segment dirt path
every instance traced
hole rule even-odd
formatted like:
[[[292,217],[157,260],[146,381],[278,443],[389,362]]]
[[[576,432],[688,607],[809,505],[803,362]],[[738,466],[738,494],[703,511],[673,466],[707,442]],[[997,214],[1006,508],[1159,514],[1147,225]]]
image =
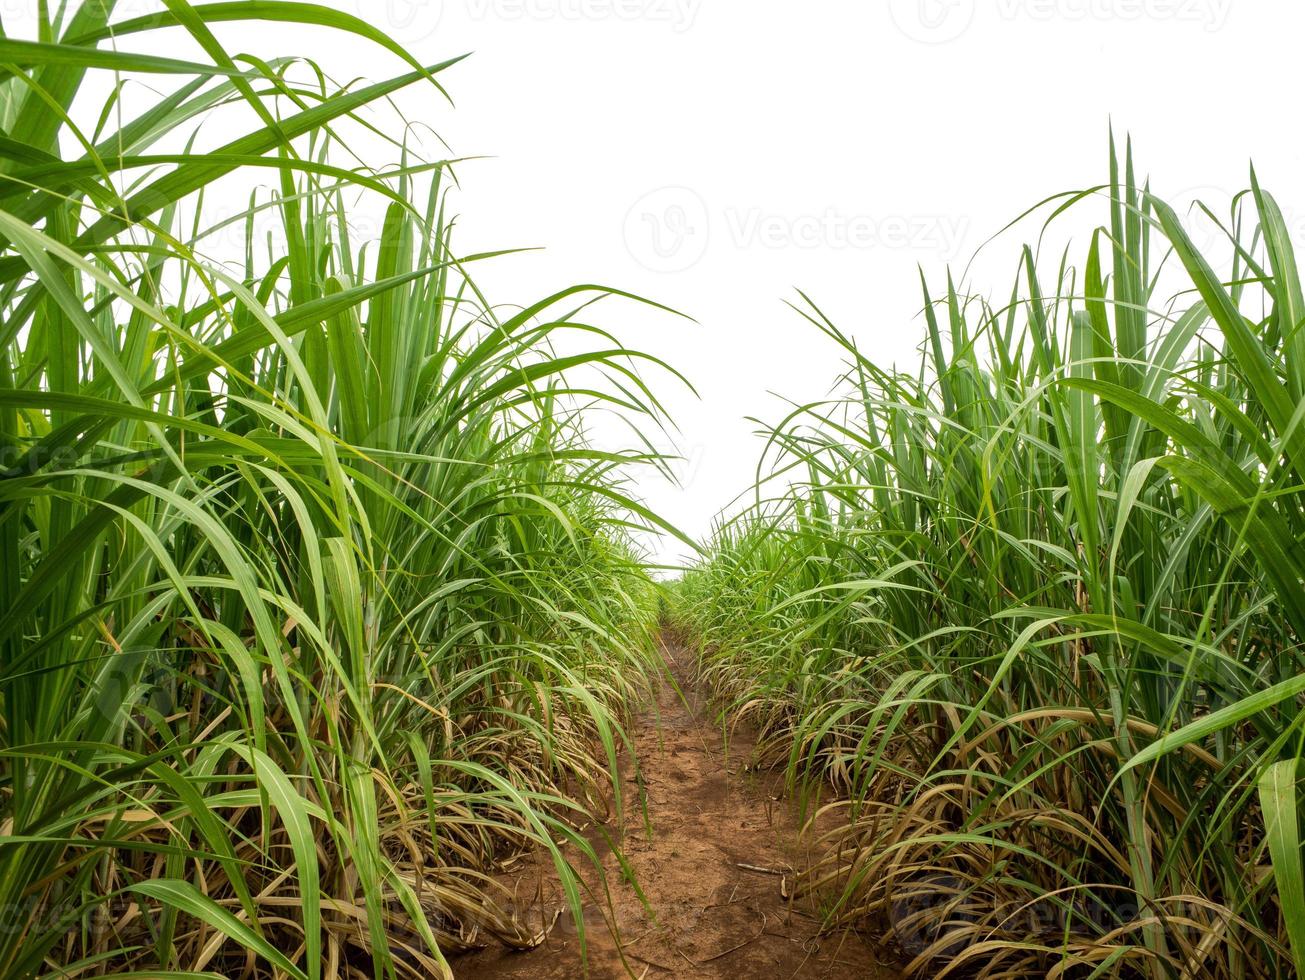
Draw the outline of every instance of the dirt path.
[[[621,846],[655,918],[649,916],[634,889],[623,881],[620,862],[607,846],[599,848],[614,904],[609,914],[621,936],[620,947],[605,924],[603,902],[591,899],[585,915],[591,978],[664,977],[788,980],[792,978],[897,978],[886,951],[876,949],[857,933],[818,937],[818,922],[788,904],[781,895],[782,872],[797,864],[795,840],[798,823],[793,803],[782,798],[783,782],[772,775],[743,772],[754,745],[745,733],[735,733],[728,757],[711,711],[689,681],[690,654],[666,637],[662,650],[689,707],[664,679],[657,688],[655,702],[634,723],[631,734],[642,768],[651,838],[645,829],[633,764],[624,765],[625,833]],[[583,976],[579,946],[570,915],[563,910],[546,944],[525,954],[492,949],[458,958],[452,964],[458,980],[570,980]],[[566,907],[551,864],[536,863],[512,882],[518,894],[531,897],[542,884],[546,914]],[[592,868],[578,868],[594,895],[603,895],[599,877]]]

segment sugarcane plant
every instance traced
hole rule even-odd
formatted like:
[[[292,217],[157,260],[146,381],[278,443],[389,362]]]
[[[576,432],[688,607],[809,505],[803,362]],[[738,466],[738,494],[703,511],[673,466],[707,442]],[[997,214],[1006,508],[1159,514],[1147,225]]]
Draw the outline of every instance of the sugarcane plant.
[[[625,708],[646,678],[658,599],[633,533],[659,523],[630,492],[631,467],[666,465],[654,449],[596,449],[584,426],[595,407],[657,430],[668,422],[644,375],[655,364],[595,324],[591,305],[614,291],[579,285],[518,308],[492,305],[476,286],[470,268],[493,255],[459,255],[446,211],[455,160],[427,157],[388,99],[410,85],[442,98],[442,79],[458,58],[426,66],[365,20],[316,4],[267,0],[198,4],[167,0],[157,13],[117,15],[114,1],[40,2],[34,37],[0,36],[0,893],[0,976],[450,976],[447,954],[497,941],[529,948],[542,934],[515,916],[492,873],[505,856],[536,846],[553,858],[583,943],[581,884],[570,863],[594,855],[576,826],[621,790],[615,767]],[[219,36],[273,22],[334,29],[389,53],[403,72],[379,82],[338,81],[313,60],[231,54]],[[391,162],[360,158],[365,143]]]
[[[1305,308],[1294,250],[1280,208],[1254,177],[1227,214],[1195,210],[1224,231],[1227,258],[1219,273],[1191,240],[1189,220],[1136,180],[1131,155],[1111,145],[1109,182],[1045,202],[1053,222],[1091,207],[1103,216],[1079,263],[1024,250],[1012,290],[998,303],[948,282],[938,294],[925,285],[920,367],[912,373],[880,366],[804,296],[798,311],[846,354],[848,369],[835,394],[768,425],[751,504],[721,521],[706,558],[679,587],[677,614],[699,639],[702,674],[727,705],[761,725],[766,757],[800,781],[837,788],[818,826],[833,827],[799,885],[831,923],[881,921],[892,933],[911,977],[1287,977],[1305,967],[1305,907],[1298,819],[1305,623]]]

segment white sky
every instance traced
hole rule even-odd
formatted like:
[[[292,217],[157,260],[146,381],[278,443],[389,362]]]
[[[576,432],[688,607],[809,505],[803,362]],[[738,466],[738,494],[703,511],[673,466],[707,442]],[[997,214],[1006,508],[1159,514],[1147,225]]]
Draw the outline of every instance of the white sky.
[[[459,252],[532,245],[546,249],[478,266],[478,283],[497,302],[525,303],[574,282],[596,282],[628,289],[693,315],[696,324],[615,304],[594,318],[630,344],[669,360],[698,386],[700,400],[670,384],[659,384],[681,428],[683,487],[647,481],[639,488],[653,507],[690,534],[705,534],[715,513],[750,482],[760,445],[745,415],[776,419],[784,406],[770,391],[805,400],[824,395],[840,367],[839,353],[783,303],[801,287],[880,362],[913,365],[921,330],[917,263],[941,286],[949,260],[960,269],[981,242],[1042,197],[1106,180],[1107,122],[1134,136],[1140,166],[1159,194],[1182,206],[1195,194],[1220,205],[1246,184],[1249,158],[1292,220],[1305,214],[1299,56],[1305,5],[1279,0],[420,0],[323,0],[385,28],[428,64],[470,50],[474,57],[442,75],[456,110],[421,87],[400,100],[405,114],[429,123],[460,154],[493,156],[461,167]],[[357,39],[325,32],[269,28],[218,32],[234,50],[315,56],[336,77],[395,75],[402,64]],[[1008,295],[1018,243],[1038,229],[1028,226],[985,253],[968,280],[973,291]],[[36,0],[0,0],[6,24]],[[668,538],[658,555],[673,562],[685,549]]]
[[[596,281],[629,289],[693,315],[698,326],[660,317],[625,317],[628,307],[611,307],[624,340],[665,357],[695,382],[701,401],[667,386],[689,461],[680,488],[649,483],[642,488],[655,509],[692,534],[705,534],[714,514],[750,482],[760,446],[746,415],[775,420],[784,407],[770,392],[807,400],[824,395],[840,367],[839,353],[783,303],[799,287],[881,361],[913,364],[922,329],[917,264],[941,285],[948,260],[963,266],[976,247],[1039,199],[1106,180],[1107,124],[1133,134],[1141,165],[1158,192],[1184,204],[1196,193],[1221,205],[1246,183],[1249,158],[1289,213],[1305,202],[1301,181],[1305,137],[1293,116],[1305,5],[1274,0],[875,0],[447,0],[441,5],[357,0],[376,19],[388,10],[396,33],[424,59],[470,49],[476,54],[446,76],[458,110],[437,112],[437,128],[458,152],[497,155],[463,170],[463,247],[541,243],[547,250],[480,267],[491,295],[521,301],[571,281]],[[1020,236],[985,254],[969,284],[978,292],[1008,295]],[[668,539],[661,555],[673,561],[683,547]]]

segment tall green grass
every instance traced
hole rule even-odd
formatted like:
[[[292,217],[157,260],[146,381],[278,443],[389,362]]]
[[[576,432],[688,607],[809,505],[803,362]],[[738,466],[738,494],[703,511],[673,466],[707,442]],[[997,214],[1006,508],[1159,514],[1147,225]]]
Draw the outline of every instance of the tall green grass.
[[[1055,215],[1092,208],[1102,222],[1078,261],[1039,262],[1027,248],[1007,303],[926,287],[921,365],[914,374],[880,368],[810,302],[800,312],[847,354],[848,370],[835,397],[796,408],[768,430],[754,505],[719,527],[706,560],[683,580],[679,612],[701,639],[703,674],[737,714],[754,719],[791,776],[832,779],[841,792],[827,849],[800,882],[833,922],[877,919],[895,936],[912,976],[1229,978],[1294,976],[1305,962],[1305,908],[1298,818],[1305,622],[1305,300],[1284,220],[1272,197],[1255,182],[1221,221],[1232,258],[1217,273],[1192,244],[1177,213],[1135,181],[1130,153],[1121,171],[1113,146],[1109,184],[1048,202]]]
[[[0,976],[450,976],[444,954],[494,941],[529,947],[540,938],[508,915],[490,875],[504,854],[538,844],[552,853],[576,914],[583,896],[560,847],[589,848],[572,827],[611,790],[623,705],[643,684],[658,601],[630,532],[655,520],[627,492],[629,467],[662,463],[650,451],[600,452],[585,437],[584,412],[599,406],[656,427],[664,417],[640,373],[647,360],[592,323],[588,306],[609,291],[575,286],[520,309],[490,305],[452,243],[444,211],[451,161],[421,159],[386,106],[389,95],[414,84],[437,94],[448,62],[424,67],[366,22],[312,3],[167,1],[163,14],[116,18],[112,0],[52,5],[41,2],[37,38],[0,37],[0,875]],[[337,29],[409,63],[387,81],[339,85],[311,61],[229,55],[213,31],[276,21]],[[364,166],[349,152],[352,138],[387,141],[392,165]],[[385,214],[374,236],[353,237],[358,210]],[[185,36],[203,59],[160,57]],[[224,212],[233,188],[248,205]]]

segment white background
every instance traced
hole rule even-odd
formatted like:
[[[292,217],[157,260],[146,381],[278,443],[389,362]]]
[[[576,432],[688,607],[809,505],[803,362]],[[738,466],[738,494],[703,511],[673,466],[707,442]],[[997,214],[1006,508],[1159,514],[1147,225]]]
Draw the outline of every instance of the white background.
[[[405,114],[430,124],[458,155],[493,155],[460,167],[458,251],[545,245],[545,249],[478,266],[478,282],[496,302],[526,303],[573,282],[597,282],[631,290],[690,314],[696,323],[615,304],[592,316],[631,345],[664,357],[695,382],[701,397],[654,377],[680,425],[681,488],[648,479],[639,487],[651,505],[690,534],[706,534],[716,513],[750,482],[760,445],[746,416],[776,419],[785,407],[771,392],[802,400],[823,396],[839,371],[840,353],[783,303],[800,287],[879,361],[911,367],[921,334],[918,264],[941,289],[949,261],[959,276],[979,244],[1047,195],[1102,183],[1107,177],[1107,126],[1134,137],[1140,166],[1160,195],[1180,207],[1197,195],[1221,210],[1246,182],[1250,158],[1296,228],[1302,210],[1299,48],[1305,5],[1277,0],[442,0],[328,0],[385,28],[427,64],[471,50],[474,56],[442,75],[456,109],[423,86],[399,100]],[[337,78],[387,76],[404,70],[396,58],[346,35],[290,28],[218,31],[231,50],[312,55]],[[1000,299],[1010,293],[1019,243],[1037,236],[1033,222],[986,248],[962,285]],[[1107,219],[1100,207],[1073,226],[1080,257],[1091,227]],[[7,26],[35,0],[0,0]],[[670,562],[686,550],[670,539],[654,548]]]

